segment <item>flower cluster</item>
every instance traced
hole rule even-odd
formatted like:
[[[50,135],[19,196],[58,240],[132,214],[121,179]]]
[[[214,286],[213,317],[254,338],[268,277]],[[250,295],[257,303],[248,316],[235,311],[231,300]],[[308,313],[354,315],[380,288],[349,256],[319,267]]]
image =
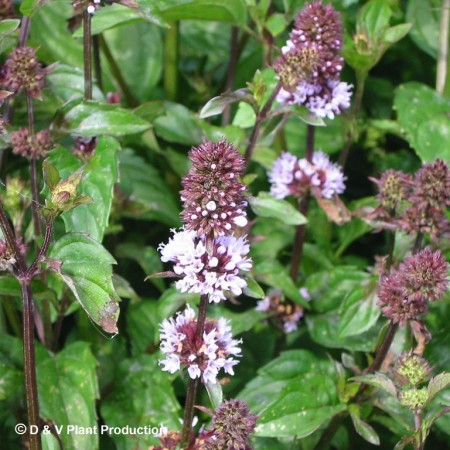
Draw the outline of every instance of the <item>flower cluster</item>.
[[[429,379],[432,370],[427,361],[421,356],[412,352],[404,354],[398,359],[394,373],[397,382],[402,386],[417,386],[425,382]]]
[[[72,3],[73,8],[77,11],[86,9],[89,14],[94,14],[96,10],[100,8],[101,0],[74,0]]]
[[[250,450],[249,442],[249,437],[253,432],[256,426],[257,417],[251,413],[246,403],[240,400],[229,400],[224,402],[215,410],[211,424],[210,429],[203,433],[199,443],[195,446],[200,450],[222,450],[226,449],[241,450]]]
[[[438,159],[431,163],[424,164],[413,176],[399,171],[390,170],[382,174],[379,179],[371,179],[376,183],[378,190],[377,198],[380,205],[368,218],[380,220],[386,228],[399,228],[409,233],[429,233],[433,238],[450,232],[450,223],[446,217],[445,211],[450,205],[450,169],[447,163]]]
[[[383,314],[393,322],[403,325],[409,320],[417,319],[428,311],[428,302],[440,300],[448,288],[448,265],[442,254],[438,251],[434,252],[427,248],[416,254],[408,257],[399,265],[398,269],[393,268],[388,273],[381,276],[380,285],[378,293],[379,301]]]
[[[276,198],[281,199],[289,195],[300,198],[305,196],[310,189],[314,194],[319,195],[324,198],[330,199],[336,195],[344,192],[345,188],[344,182],[345,178],[342,171],[341,167],[331,162],[326,154],[320,151],[314,153],[311,164],[304,158],[300,159],[287,152],[284,153],[275,161],[269,174],[269,180],[271,184],[271,194]]]
[[[0,0],[0,20],[9,19],[14,18],[15,16],[14,8],[12,0]]]
[[[163,321],[160,327],[161,335],[161,350],[166,356],[160,363],[165,371],[175,373],[183,366],[187,367],[188,375],[193,379],[201,377],[204,383],[216,383],[218,374],[221,369],[230,375],[234,375],[233,366],[239,362],[232,357],[239,356],[241,349],[237,346],[241,341],[232,338],[231,329],[226,319],[222,318],[216,320],[206,320],[202,337],[197,336],[197,323],[193,309],[188,304],[183,313],[178,313],[175,318],[171,318]]]
[[[277,326],[287,334],[296,331],[298,328],[298,323],[303,316],[304,310],[302,306],[289,301],[283,302],[282,294],[278,291],[273,291],[262,300],[259,301],[256,306],[256,311],[265,312],[269,313],[271,318]],[[311,298],[309,293],[306,288],[301,288],[300,291],[301,294],[308,302]]]
[[[27,47],[19,47],[12,50],[3,66],[1,83],[8,89],[15,92],[22,90],[26,91],[27,95],[33,98],[41,98],[41,91],[44,86],[44,80],[45,70],[38,61],[35,54],[35,49]]]
[[[276,99],[283,103],[304,106],[319,117],[332,119],[350,106],[351,86],[344,82],[340,82],[340,74],[343,67],[343,59],[340,55],[342,44],[342,27],[339,14],[331,5],[323,5],[321,1],[315,1],[306,5],[296,18],[295,25],[286,44],[282,49],[282,54],[275,64],[274,68],[281,81],[282,87]]]
[[[9,249],[8,245],[5,240],[0,240],[0,271],[11,271],[14,265],[17,261],[15,256],[13,252]],[[24,243],[23,245],[21,238],[16,240],[17,247],[20,253],[24,255],[26,251],[26,247]]]
[[[34,135],[30,136],[28,128],[20,128],[19,130],[11,134],[11,140],[13,147],[13,153],[30,159],[41,159],[45,158],[47,154],[53,147],[53,142],[50,135],[49,130],[41,130]]]
[[[174,262],[174,273],[182,278],[176,282],[176,287],[182,292],[190,292],[209,296],[209,301],[217,303],[225,299],[224,291],[230,291],[235,295],[240,295],[247,285],[245,280],[240,275],[240,271],[249,271],[251,267],[251,260],[247,257],[249,246],[245,237],[223,236],[216,238],[211,242],[207,242],[204,237],[198,238],[195,231],[180,230],[182,231],[174,231],[174,235],[167,244],[162,244],[157,248],[161,253],[161,261],[166,262]]]
[[[189,155],[193,165],[189,173],[182,181],[183,189],[181,193],[184,208],[182,216],[188,230],[195,230],[200,237],[205,234],[216,236],[229,235],[238,227],[244,227],[247,223],[245,208],[247,204],[243,197],[244,185],[237,180],[243,174],[245,163],[242,157],[233,146],[225,141],[221,141],[216,143],[205,141],[201,146],[192,148]]]

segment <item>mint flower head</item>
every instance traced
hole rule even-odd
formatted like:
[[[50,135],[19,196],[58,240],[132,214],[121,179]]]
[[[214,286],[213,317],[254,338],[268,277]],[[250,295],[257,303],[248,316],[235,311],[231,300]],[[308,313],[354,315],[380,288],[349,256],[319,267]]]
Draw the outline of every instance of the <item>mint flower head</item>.
[[[340,54],[342,45],[342,27],[339,13],[330,5],[325,5],[320,1],[315,1],[306,5],[296,18],[294,27],[286,44],[282,49],[280,58],[274,63],[274,68],[281,81],[282,87],[277,97],[278,102],[289,104],[296,104],[305,107],[319,117],[332,119],[350,106],[351,91],[351,85],[340,81],[340,73],[343,67],[343,59]]]
[[[270,192],[275,198],[282,199],[290,195],[300,198],[305,196],[309,190],[313,190],[323,198],[330,199],[335,195],[343,193],[345,189],[344,176],[341,167],[331,162],[326,154],[322,152],[314,152],[311,164],[304,158],[300,159],[289,153],[285,152],[275,161],[269,174],[269,180],[271,184]]]
[[[399,265],[398,269],[392,268],[388,274],[382,274],[378,295],[383,314],[393,322],[403,325],[409,320],[417,320],[428,311],[429,301],[439,301],[448,289],[448,265],[442,254],[438,251],[433,252],[429,249],[425,249],[416,254],[409,256]]]
[[[247,223],[245,207],[246,209],[247,203],[242,196],[246,186],[239,182],[239,177],[243,174],[245,165],[244,159],[234,147],[226,141],[212,142],[205,140],[202,145],[192,148],[188,155],[192,162],[192,167],[188,174],[182,181],[183,189],[181,193],[184,208],[182,215],[187,230],[195,230],[198,236],[206,235],[209,237],[229,235],[238,227],[244,227]]]
[[[29,47],[19,47],[11,51],[3,67],[2,84],[8,89],[15,92],[23,90],[32,98],[41,98],[41,91],[44,86],[44,82],[45,70],[37,60],[34,49]]]
[[[232,338],[231,328],[228,321],[223,318],[216,320],[206,319],[203,333],[201,339],[197,335],[197,323],[194,310],[188,304],[183,313],[178,313],[175,318],[164,320],[160,326],[161,334],[161,343],[160,348],[166,358],[160,361],[164,371],[175,373],[183,367],[186,367],[190,378],[194,379],[199,378],[205,383],[216,383],[219,371],[223,370],[227,374],[234,375],[233,367],[239,362],[234,358],[240,356],[241,350],[238,346],[242,341]]]
[[[249,271],[252,266],[251,259],[247,256],[249,252],[249,247],[246,237],[222,236],[207,242],[205,236],[199,238],[195,232],[183,229],[175,232],[167,244],[161,244],[158,248],[163,262],[174,262],[173,270],[180,279],[176,283],[176,287],[182,292],[197,293],[201,295],[208,295],[209,301],[217,303],[226,299],[224,292],[229,291],[236,295],[240,295],[247,284],[241,275],[241,271]]]
[[[53,148],[53,141],[48,130],[41,130],[34,135],[30,136],[28,128],[20,128],[19,130],[11,134],[11,140],[13,147],[13,153],[29,159],[44,159],[49,151]]]
[[[257,416],[251,413],[246,403],[241,400],[234,399],[225,401],[214,411],[212,422],[209,430],[204,433],[207,436],[204,442],[202,449],[207,450],[223,450],[227,449],[234,450],[250,450],[249,441],[249,436],[253,433],[256,426]]]

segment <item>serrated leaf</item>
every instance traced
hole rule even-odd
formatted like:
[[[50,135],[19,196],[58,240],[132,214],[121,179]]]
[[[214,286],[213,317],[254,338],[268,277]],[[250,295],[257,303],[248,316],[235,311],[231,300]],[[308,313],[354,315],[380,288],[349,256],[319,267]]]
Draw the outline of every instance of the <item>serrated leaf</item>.
[[[64,236],[55,243],[51,249],[49,257],[63,262],[60,272],[62,278],[91,319],[109,333],[119,333],[116,324],[119,314],[118,298],[112,283],[112,265],[116,262],[103,246],[88,236],[77,233],[72,233]]]
[[[350,415],[355,429],[358,434],[365,440],[373,445],[380,445],[380,439],[378,435],[374,429],[360,418],[360,413],[359,406],[354,405],[350,405],[349,408]]]
[[[255,101],[248,88],[247,90],[245,88],[230,92],[224,93],[219,96],[213,98],[206,103],[200,112],[199,117],[203,119],[209,117],[219,114],[221,114],[226,107],[232,104],[240,102],[245,102],[249,104],[255,108],[255,112],[257,107]]]
[[[350,378],[350,380],[370,385],[383,390],[387,392],[394,397],[398,396],[397,395],[397,390],[393,382],[387,376],[382,373],[378,372],[374,374],[368,374],[354,377]]]
[[[249,200],[249,204],[257,216],[272,218],[279,220],[288,225],[302,225],[307,223],[307,219],[293,206],[289,202],[275,198],[269,194],[261,191],[257,197],[251,197]]]
[[[436,395],[441,391],[446,388],[450,385],[450,373],[441,373],[431,379],[427,387],[428,397],[428,402],[431,402]]]
[[[223,399],[223,393],[221,384],[218,382],[214,383],[210,383],[209,381],[205,383],[205,387],[207,391],[209,398],[214,409],[218,408],[222,403]]]
[[[59,435],[66,450],[76,450],[84,448],[98,448],[98,433],[87,434],[68,432],[68,425],[77,425],[81,428],[97,427],[96,400],[99,396],[96,372],[97,362],[90,349],[90,344],[83,342],[76,342],[68,345],[55,356],[39,346],[36,353],[37,359],[37,376],[40,405],[40,416],[44,419],[50,420],[62,430]]]

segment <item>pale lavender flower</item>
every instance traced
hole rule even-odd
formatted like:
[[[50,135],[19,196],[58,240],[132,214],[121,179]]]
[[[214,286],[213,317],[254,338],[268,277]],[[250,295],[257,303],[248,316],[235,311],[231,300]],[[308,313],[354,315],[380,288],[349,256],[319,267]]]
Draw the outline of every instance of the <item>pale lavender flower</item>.
[[[298,328],[298,323],[303,316],[303,309],[299,309],[290,315],[286,317],[286,318],[283,325],[284,332],[288,334],[297,330]]]
[[[270,192],[275,198],[282,199],[289,195],[301,198],[312,188],[319,192],[321,196],[327,199],[331,199],[334,195],[343,193],[345,189],[344,178],[342,170],[338,165],[331,162],[326,154],[322,152],[314,152],[312,164],[304,158],[300,159],[289,153],[284,153],[275,161],[271,170],[268,175],[271,186]]]
[[[307,288],[305,287],[303,287],[299,289],[299,293],[302,295],[305,300],[309,301],[311,300],[311,296]]]
[[[224,292],[229,291],[236,295],[240,295],[247,284],[240,272],[250,270],[252,266],[251,259],[247,257],[249,251],[249,247],[246,237],[220,236],[207,243],[205,237],[198,237],[194,230],[190,231],[182,229],[178,231],[172,230],[174,234],[167,244],[160,244],[158,249],[161,253],[161,261],[166,262],[174,262],[173,271],[182,278],[176,282],[176,287],[182,292],[189,292],[209,296],[209,301],[217,303],[226,299]]]
[[[190,379],[201,378],[204,383],[216,383],[218,374],[221,369],[229,375],[234,375],[233,367],[239,362],[234,358],[240,356],[241,350],[239,346],[241,340],[233,339],[229,322],[223,318],[216,320],[206,320],[201,340],[196,334],[197,324],[195,313],[188,304],[183,313],[179,313],[173,318],[164,320],[160,326],[161,338],[160,350],[165,354],[165,359],[160,361],[164,371],[174,373],[186,366]]]

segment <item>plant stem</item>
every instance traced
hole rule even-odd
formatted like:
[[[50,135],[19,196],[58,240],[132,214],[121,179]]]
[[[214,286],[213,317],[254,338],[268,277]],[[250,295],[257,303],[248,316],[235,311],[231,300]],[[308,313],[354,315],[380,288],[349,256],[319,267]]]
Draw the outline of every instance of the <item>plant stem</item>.
[[[306,232],[306,225],[297,225],[293,248],[291,261],[290,274],[291,278],[295,283],[297,281],[299,269],[301,262]],[[308,162],[312,162],[314,150],[314,143],[315,127],[310,125],[307,126],[306,149],[306,158]],[[302,215],[306,216],[309,207],[310,197],[308,194],[299,203],[299,211]]]
[[[111,72],[115,79],[127,103],[131,107],[135,107],[139,105],[139,103],[129,88],[113,56],[105,39],[102,35],[99,35],[99,39],[100,45],[105,57],[108,62]]]
[[[417,410],[414,414],[415,430],[416,431],[418,435],[415,440],[414,445],[414,449],[417,450],[423,450],[424,446],[421,429],[422,429],[422,419],[421,412]]]
[[[190,439],[192,427],[192,423],[194,414],[194,408],[199,382],[199,378],[194,379],[190,379],[187,394],[183,421],[182,440],[182,448],[188,447]],[[206,317],[206,313],[208,302],[208,295],[202,295],[200,299],[196,330],[197,340],[200,341],[203,339],[203,334]]]
[[[98,86],[100,90],[103,90],[103,85],[101,65],[100,54],[100,46],[99,35],[97,34],[92,36],[93,47],[93,51],[94,67],[96,81]]]
[[[92,48],[91,25],[91,14],[85,9],[83,17],[83,36],[84,58],[84,100],[92,100]]]
[[[24,350],[24,369],[27,412],[29,428],[32,425],[39,426],[39,412],[37,388],[35,358],[34,335],[34,320],[33,316],[34,304],[32,297],[31,286],[31,278],[27,278],[25,261],[18,248],[14,234],[3,207],[0,201],[0,227],[2,231],[9,248],[14,254],[16,260],[15,269],[15,274],[20,282],[23,302],[23,328]],[[39,434],[29,434],[29,450],[41,450],[41,442]]]
[[[440,24],[439,46],[438,55],[436,79],[436,91],[441,94],[444,94],[446,86],[447,78],[449,50],[449,37],[450,15],[450,0],[443,0],[442,2]]]
[[[352,111],[348,117],[349,123],[349,127],[346,136],[346,140],[343,148],[340,154],[338,162],[344,169],[349,153],[349,151],[355,135],[354,127],[356,126],[356,121],[360,112],[362,104],[362,101],[367,73],[365,72],[363,73],[357,73],[356,89],[355,100]]]
[[[164,42],[165,55],[164,64],[164,89],[166,98],[170,101],[176,101],[178,93],[178,51],[179,29],[179,21],[172,21],[168,23],[170,27],[166,30]]]
[[[419,232],[418,232],[416,236],[415,242],[413,248],[413,254],[415,254],[419,252],[420,251],[423,239],[423,233]]]
[[[258,138],[259,133],[262,123],[267,116],[276,97],[282,86],[279,81],[264,106],[259,112],[256,118],[255,124],[252,130],[246,150],[244,156],[247,167],[251,158],[252,154]]]
[[[27,16],[22,16],[20,32],[19,41],[19,47],[24,47],[28,38],[31,22],[31,18]]]
[[[30,180],[32,195],[32,210],[34,229],[35,236],[40,236],[41,232],[41,227],[40,220],[38,212],[39,204],[39,190],[38,186],[37,165],[36,159],[32,158],[30,161]],[[33,104],[31,96],[27,96],[27,105],[28,125],[29,135],[32,139],[35,134],[34,121]]]
[[[44,241],[37,255],[32,263],[28,269],[26,273],[26,277],[33,278],[36,273],[37,265],[45,254],[48,250],[53,232],[53,219],[49,219],[46,224],[46,228],[44,237]]]
[[[29,428],[33,425],[39,427],[40,424],[36,372],[34,335],[34,316],[33,318],[34,305],[31,288],[31,280],[27,278],[20,280],[23,304],[23,327],[24,349],[24,371],[27,411]],[[40,434],[29,434],[29,446],[30,450],[41,450],[41,445]]]
[[[233,88],[235,77],[237,64],[239,56],[238,49],[238,45],[239,29],[235,26],[231,26],[230,49],[230,58],[227,71],[225,91],[228,92],[232,90]],[[230,123],[231,111],[231,106],[227,105],[224,110],[222,116],[222,126],[226,126]]]

